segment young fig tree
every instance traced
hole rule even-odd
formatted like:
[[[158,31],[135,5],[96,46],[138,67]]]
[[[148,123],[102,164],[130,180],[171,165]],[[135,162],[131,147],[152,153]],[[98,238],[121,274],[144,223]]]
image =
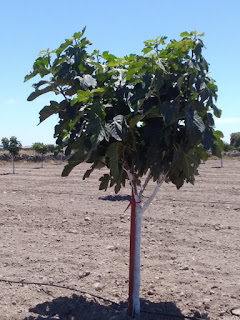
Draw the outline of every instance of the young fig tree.
[[[56,147],[56,146],[52,144],[48,144],[47,147],[47,152],[54,154]]]
[[[129,314],[133,316],[140,313],[139,291],[140,287],[140,252],[142,216],[149,206],[163,182],[175,184],[178,190],[186,182],[194,183],[201,160],[205,161],[208,156],[206,151],[211,150],[213,154],[221,156],[221,141],[222,133],[214,130],[214,115],[220,118],[221,112],[215,104],[217,97],[217,87],[214,80],[209,75],[209,65],[202,54],[204,46],[201,36],[194,32],[183,32],[179,41],[173,40],[167,43],[166,36],[146,41],[141,55],[133,54],[120,58],[106,51],[102,53],[95,51],[91,53],[87,52],[87,47],[92,43],[84,37],[84,31],[76,33],[53,51],[42,51],[40,56],[34,63],[32,72],[25,77],[25,81],[39,75],[42,79],[34,85],[34,90],[27,99],[31,101],[43,94],[50,92],[63,96],[61,102],[52,100],[40,112],[40,123],[53,114],[59,114],[59,122],[55,128],[55,137],[59,150],[64,148],[66,156],[71,156],[61,175],[67,176],[75,166],[85,161],[92,166],[85,172],[83,179],[88,178],[94,170],[106,167],[110,170],[100,178],[99,190],[106,190],[110,187],[114,187],[116,194],[129,181],[132,187],[130,249],[129,298]],[[143,201],[143,194],[151,179],[156,183],[149,200]]]
[[[9,138],[11,139],[5,138],[7,137],[2,138],[2,141],[3,149],[7,150],[11,154],[12,160],[12,169],[14,175],[15,173],[15,158],[19,153],[20,150],[22,146],[20,142],[19,142],[15,136],[13,136]]]
[[[33,148],[37,153],[41,155],[42,165],[42,169],[44,165],[44,156],[49,150],[48,145],[44,145],[46,144],[36,142],[36,143],[33,144]]]

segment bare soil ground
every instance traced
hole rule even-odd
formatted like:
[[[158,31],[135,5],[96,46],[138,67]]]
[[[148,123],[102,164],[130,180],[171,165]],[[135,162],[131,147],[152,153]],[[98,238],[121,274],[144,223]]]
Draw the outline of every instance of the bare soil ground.
[[[127,319],[126,311],[128,294],[128,279],[130,211],[123,213],[129,202],[130,187],[125,188],[117,197],[110,188],[107,192],[98,191],[98,180],[101,172],[96,172],[86,181],[81,180],[86,165],[77,167],[68,178],[60,177],[63,165],[46,164],[43,169],[35,164],[24,164],[16,163],[16,175],[11,175],[11,163],[0,167],[0,319],[33,320],[53,319],[84,320]],[[231,308],[240,307],[240,160],[226,160],[223,168],[219,168],[220,160],[207,162],[200,166],[200,173],[194,186],[187,184],[178,192],[173,185],[165,184],[144,216],[142,234],[141,298],[142,308],[141,319],[182,319],[182,315],[203,318],[233,320],[240,318],[231,314]],[[82,292],[51,286],[43,286],[3,282],[4,279],[16,281],[35,282],[71,287]],[[153,312],[176,314],[176,317],[162,316]],[[102,300],[99,296],[120,304],[118,305]]]

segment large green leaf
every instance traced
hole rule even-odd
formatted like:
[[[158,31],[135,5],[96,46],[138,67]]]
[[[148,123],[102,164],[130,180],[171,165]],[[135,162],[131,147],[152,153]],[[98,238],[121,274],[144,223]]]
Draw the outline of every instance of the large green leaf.
[[[186,32],[183,32],[179,35],[182,37],[190,37],[191,35],[191,34],[185,31]]]
[[[152,83],[153,75],[148,72],[141,76],[141,83],[137,83],[134,87],[134,90],[131,90],[130,94],[129,92],[129,97],[128,101],[131,106],[135,108],[135,112],[136,111],[141,108],[142,105],[148,93]]]
[[[71,39],[66,39],[65,42],[60,45],[58,49],[55,50],[55,51],[57,55],[57,56],[61,56],[59,55],[69,46],[73,43],[73,40]]]
[[[59,94],[60,92],[55,89],[51,86],[47,86],[46,88],[40,90],[36,90],[30,94],[28,98],[27,99],[28,101],[32,101],[41,95],[46,93],[49,92],[54,91],[54,92]]]
[[[82,89],[82,90],[86,90],[90,88],[95,88],[97,84],[97,82],[95,78],[93,76],[89,75],[85,75],[81,76],[76,76],[75,79],[79,80],[80,86]]]
[[[160,107],[160,111],[163,117],[164,121],[166,125],[170,125],[175,123],[178,121],[179,109],[179,103],[178,101],[175,101],[171,102],[164,102],[162,106]]]
[[[213,128],[209,127],[207,128],[206,128],[204,132],[202,137],[202,141],[203,145],[206,150],[213,150],[214,146],[214,142],[215,138],[213,134]]]
[[[112,122],[107,124],[106,123],[105,129],[109,136],[109,137],[113,137],[115,139],[119,141],[122,141],[127,128],[127,125],[125,117],[123,115],[119,115],[115,117],[114,117]]]
[[[109,174],[105,174],[98,180],[100,181],[99,190],[104,190],[106,191],[108,187],[109,182],[111,178]]]
[[[199,115],[196,110],[190,109],[186,112],[186,118],[185,116],[186,124],[186,130],[188,134],[188,138],[191,143],[193,144],[197,144],[201,141],[203,133],[205,130],[205,125],[202,119]]]
[[[117,87],[121,86],[121,87],[125,85],[127,80],[126,79],[127,70],[122,68],[115,68],[114,70],[114,74],[112,76],[113,81],[114,80],[116,88]]]
[[[118,142],[113,142],[115,143],[110,144],[106,152],[106,158],[108,166],[110,169],[111,175],[114,177],[112,178],[118,179],[120,174],[120,168],[122,160],[122,153],[123,147],[122,143]]]
[[[39,81],[39,82],[32,85],[32,86],[36,89],[34,90],[39,89],[39,87],[43,85],[50,84],[50,82],[46,80],[43,80]]]
[[[75,167],[79,164],[85,161],[86,155],[84,147],[84,137],[81,137],[78,141],[77,146],[78,144],[78,149],[74,153],[68,160],[68,163],[64,168],[62,175],[64,177],[68,176],[73,169]]]
[[[214,130],[214,134],[215,138],[219,139],[224,138],[224,136],[222,132],[218,130]]]
[[[49,106],[45,106],[40,112],[40,123],[47,119],[50,116],[54,114],[57,114],[62,108],[62,104],[55,101],[50,101],[50,105]],[[64,104],[65,106],[66,102],[64,99]]]
[[[79,150],[79,151],[75,153],[72,157],[69,158],[68,163],[64,168],[62,174],[63,178],[64,177],[68,176],[73,169],[75,167],[79,164],[83,162],[84,162],[85,158],[83,151],[84,150]]]
[[[194,184],[195,179],[195,175],[199,174],[198,173],[197,168],[199,165],[203,156],[201,153],[201,151],[194,148],[189,149],[187,152],[183,150],[179,145],[175,150],[173,157],[173,163],[172,161],[173,170],[171,170],[170,177],[171,181],[175,184],[178,189],[184,184],[184,180],[193,184]]]
[[[106,164],[102,161],[100,161],[96,160],[98,161],[94,162],[90,169],[86,170],[86,171],[83,176],[83,180],[85,180],[85,179],[90,177],[91,173],[96,169],[100,169],[106,166]]]
[[[195,42],[195,47],[193,51],[196,55],[197,56],[199,56],[201,53],[202,49],[204,45],[203,46],[203,41],[201,39],[197,39]]]
[[[111,54],[109,54],[109,51],[104,51],[101,56],[102,56],[102,58],[108,61],[116,60],[117,58],[115,55]]]
[[[224,144],[222,140],[222,139],[224,136],[222,132],[217,130],[214,130],[213,133],[215,139],[214,142],[214,147],[212,149],[213,154],[219,157],[221,157],[221,154],[223,150]]]
[[[212,106],[214,114],[214,116],[217,116],[215,117],[220,118],[222,113],[222,110],[217,108],[215,104],[212,105]]]
[[[161,69],[165,72],[166,72],[167,63],[165,59],[159,58],[157,60],[156,58],[156,63],[160,68]]]
[[[85,91],[83,90],[79,90],[77,94],[77,100],[78,102],[87,103],[89,100],[91,96],[91,91],[89,90]]]

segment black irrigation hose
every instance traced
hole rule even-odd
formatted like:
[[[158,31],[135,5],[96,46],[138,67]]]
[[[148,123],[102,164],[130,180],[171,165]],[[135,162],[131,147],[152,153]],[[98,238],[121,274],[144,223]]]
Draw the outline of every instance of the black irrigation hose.
[[[3,282],[11,284],[11,283],[20,284],[25,285],[23,284],[30,285],[46,286],[57,287],[55,288],[66,289],[72,291],[78,292],[86,295],[87,294],[91,295],[91,296],[105,301],[113,304],[117,306],[119,306],[119,304],[113,301],[106,298],[101,297],[97,295],[81,290],[62,285],[47,283],[33,282],[10,280],[4,279],[0,279],[0,282]]]
[[[199,320],[205,320],[205,319],[197,317],[193,317],[189,316],[173,314],[168,313],[156,312],[144,310],[141,309],[141,312],[144,313],[152,314],[161,315],[167,317],[172,317],[182,319]]]
[[[126,308],[127,310],[127,307],[122,306],[119,304],[109,299],[81,290],[62,285],[47,283],[34,282],[22,281],[11,280],[3,279],[0,278],[0,282],[4,282],[10,284],[14,283],[15,284],[30,285],[47,286],[54,287],[62,289],[65,289],[81,293],[85,295],[87,294],[93,297],[110,303],[118,307]],[[150,314],[154,314],[164,316],[177,318],[181,319],[200,320],[204,320],[203,318],[181,315],[165,313],[149,311],[145,310],[141,310],[141,312]]]

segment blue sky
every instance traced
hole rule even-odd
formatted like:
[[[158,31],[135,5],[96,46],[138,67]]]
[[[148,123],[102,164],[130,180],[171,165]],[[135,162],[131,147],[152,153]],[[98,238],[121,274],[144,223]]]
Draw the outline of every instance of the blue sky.
[[[231,132],[240,132],[240,117],[239,86],[240,64],[239,60],[240,44],[240,0],[203,0],[199,1],[183,0],[157,0],[123,0],[119,1],[101,0],[84,1],[78,0],[43,0],[39,1],[25,0],[0,0],[0,15],[1,45],[0,56],[1,66],[0,89],[0,138],[15,135],[21,141],[24,146],[31,145],[35,142],[54,143],[53,132],[58,118],[54,116],[38,126],[39,112],[53,97],[51,95],[39,98],[31,102],[27,102],[27,98],[32,90],[31,86],[35,81],[23,83],[24,76],[31,70],[34,61],[40,51],[48,48],[55,49],[65,38],[69,38],[74,32],[82,30],[87,25],[86,35],[93,43],[93,47],[103,51],[107,50],[116,55],[121,56],[132,52],[140,54],[144,41],[161,35],[178,39],[181,32],[186,31],[196,30],[200,33],[205,32],[204,43],[207,48],[203,54],[210,64],[211,77],[215,79],[218,86],[218,107],[223,110],[222,119],[216,121],[216,128],[222,131],[225,136],[224,140],[229,142]]]

